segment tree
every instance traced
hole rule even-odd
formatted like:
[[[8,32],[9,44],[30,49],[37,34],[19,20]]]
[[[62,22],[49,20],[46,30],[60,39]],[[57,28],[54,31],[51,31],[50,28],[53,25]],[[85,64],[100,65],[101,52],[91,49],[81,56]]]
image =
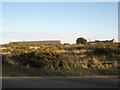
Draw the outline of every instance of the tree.
[[[86,44],[87,42],[87,40],[82,37],[81,38],[77,38],[76,43],[79,44]]]

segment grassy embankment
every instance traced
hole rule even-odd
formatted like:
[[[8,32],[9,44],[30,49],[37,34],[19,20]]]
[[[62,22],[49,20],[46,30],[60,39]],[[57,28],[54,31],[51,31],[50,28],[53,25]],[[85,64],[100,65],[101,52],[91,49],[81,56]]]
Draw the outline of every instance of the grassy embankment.
[[[77,45],[2,45],[7,49],[2,50],[3,52],[1,53],[9,53],[4,55],[3,54],[2,60],[3,68],[3,76],[79,76],[98,75],[119,75],[120,73],[118,69],[119,69],[120,65],[114,62],[115,61],[119,61],[120,59],[120,44],[119,46],[116,42],[115,44],[109,43],[105,43],[107,44],[91,44],[81,45],[83,44]],[[113,61],[113,63],[106,63],[106,61]]]

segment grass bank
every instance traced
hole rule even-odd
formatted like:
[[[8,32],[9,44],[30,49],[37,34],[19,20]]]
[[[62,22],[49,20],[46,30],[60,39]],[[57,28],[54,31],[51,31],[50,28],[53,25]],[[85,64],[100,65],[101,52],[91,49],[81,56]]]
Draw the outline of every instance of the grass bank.
[[[45,69],[35,68],[31,67],[27,68],[22,66],[10,66],[6,65],[8,66],[3,66],[3,68],[2,72],[3,76],[93,76],[100,75],[105,76],[114,75],[118,75],[120,74],[120,70],[111,68],[112,69],[105,69],[91,68],[87,68],[89,69],[81,68],[80,66],[80,68],[64,69],[59,70]]]

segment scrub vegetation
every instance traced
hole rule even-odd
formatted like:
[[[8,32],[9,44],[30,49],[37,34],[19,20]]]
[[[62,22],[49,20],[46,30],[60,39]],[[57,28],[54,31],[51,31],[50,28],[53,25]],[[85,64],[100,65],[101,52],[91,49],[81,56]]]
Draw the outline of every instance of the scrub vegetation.
[[[120,65],[118,64],[120,60],[120,44],[116,43],[86,43],[84,44],[74,44],[70,45],[58,44],[46,44],[42,45],[34,44],[6,44],[2,45],[2,54],[3,76],[75,76],[102,75],[118,75],[120,74],[119,69]]]

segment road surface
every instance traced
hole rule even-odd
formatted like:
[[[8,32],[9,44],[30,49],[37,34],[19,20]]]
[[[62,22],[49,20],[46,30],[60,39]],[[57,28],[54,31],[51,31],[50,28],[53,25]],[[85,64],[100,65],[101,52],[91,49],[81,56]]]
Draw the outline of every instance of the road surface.
[[[13,78],[3,78],[2,81],[2,88],[118,88],[118,81],[117,79],[113,80],[112,78],[106,77],[17,77]]]

